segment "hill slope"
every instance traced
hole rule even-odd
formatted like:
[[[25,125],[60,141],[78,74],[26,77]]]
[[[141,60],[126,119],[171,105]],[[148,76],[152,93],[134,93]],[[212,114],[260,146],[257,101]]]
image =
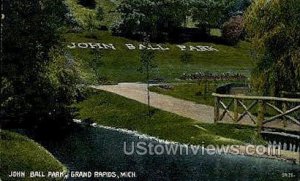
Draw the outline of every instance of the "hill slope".
[[[188,51],[182,51],[174,44],[161,44],[161,46],[170,48],[170,51],[155,51],[155,57],[154,64],[158,67],[151,69],[151,79],[160,78],[169,81],[174,81],[180,77],[184,73],[194,73],[200,71],[221,72],[236,72],[248,75],[253,66],[250,56],[250,52],[248,43],[242,42],[236,47],[218,44],[202,42],[190,42],[185,44],[187,47],[200,45],[203,46],[211,46],[219,51],[207,51],[201,52],[193,51],[189,51],[191,57],[187,62],[182,60],[183,53]],[[65,48],[73,42],[76,43],[86,42],[99,43],[111,43],[115,46],[116,50],[102,50],[97,53],[95,50],[90,48],[86,49],[77,48],[73,49],[67,49],[73,57],[87,69],[92,68],[88,66],[93,62],[98,61],[97,67],[91,67],[96,70],[97,70],[103,79],[106,79],[112,82],[126,82],[145,81],[146,76],[137,70],[141,67],[140,56],[140,51],[136,49],[134,50],[129,50],[124,44],[132,44],[136,46],[142,43],[121,37],[112,36],[108,31],[95,31],[91,32],[75,33],[69,33],[65,34]]]
[[[32,140],[13,132],[1,130],[0,135],[1,135],[0,144],[0,148],[1,168],[0,177],[4,180],[8,180],[8,176],[11,171],[26,171],[26,178],[29,178],[29,171],[44,171],[45,173],[49,171],[54,171],[61,172],[66,171],[66,168],[57,160],[46,150],[38,144]],[[50,178],[48,179],[46,178],[42,180],[54,180]],[[37,178],[35,178],[30,180],[41,180]]]

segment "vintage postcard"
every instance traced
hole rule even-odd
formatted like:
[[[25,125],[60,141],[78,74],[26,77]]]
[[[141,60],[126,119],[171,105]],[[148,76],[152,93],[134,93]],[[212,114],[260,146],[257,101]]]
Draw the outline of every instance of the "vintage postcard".
[[[21,0],[1,0],[1,40],[0,153],[0,181],[42,180],[181,180],[194,181],[235,180],[300,180],[300,0],[294,0]]]

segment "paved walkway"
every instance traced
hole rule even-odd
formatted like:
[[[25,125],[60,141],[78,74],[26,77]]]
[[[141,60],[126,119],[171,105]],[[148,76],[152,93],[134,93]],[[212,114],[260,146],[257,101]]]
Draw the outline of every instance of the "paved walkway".
[[[213,123],[214,107],[205,105],[197,104],[193,102],[180,99],[169,96],[156,93],[150,91],[150,105],[155,108],[174,113],[178,115],[198,121],[202,122]],[[135,100],[144,104],[147,104],[147,84],[129,83],[121,83],[117,85],[109,85],[93,86],[94,88],[114,93],[125,97],[131,99]]]
[[[176,98],[166,95],[159,94],[154,92],[150,92],[150,103],[152,107],[166,111],[188,118],[190,118],[198,122],[210,123],[214,123],[214,107],[195,103],[195,102],[180,99]],[[131,83],[120,83],[117,85],[109,85],[91,86],[94,88],[105,91],[114,93],[130,99],[135,100],[144,104],[147,104],[147,84]],[[282,128],[282,123],[279,119],[278,121],[274,121],[265,125],[265,127],[278,128]],[[248,117],[246,117],[238,123],[248,125],[254,125]],[[300,127],[292,124],[286,127],[287,130],[291,130],[298,131]],[[226,115],[223,122],[229,123],[233,123],[231,119]]]

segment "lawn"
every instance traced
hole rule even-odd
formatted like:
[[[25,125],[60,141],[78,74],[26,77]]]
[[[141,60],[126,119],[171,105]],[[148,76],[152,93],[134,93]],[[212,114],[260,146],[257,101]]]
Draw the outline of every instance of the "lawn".
[[[86,72],[90,69],[89,65],[91,61],[99,61],[101,62],[97,68],[102,79],[106,79],[113,83],[122,82],[134,82],[141,81],[145,82],[146,76],[137,70],[141,67],[140,58],[140,50],[128,50],[124,44],[132,44],[137,45],[141,43],[139,42],[121,37],[112,36],[110,32],[106,31],[100,31],[96,30],[92,32],[72,33],[67,33],[64,35],[66,48],[74,58],[76,60],[81,64],[83,68],[82,72]],[[181,51],[175,44],[161,44],[170,48],[170,51],[156,51],[155,55],[154,64],[157,66],[151,70],[150,78],[153,79],[157,78],[162,79],[168,82],[175,82],[184,73],[193,73],[201,71],[207,71],[215,73],[234,72],[249,76],[251,70],[253,66],[250,56],[249,44],[246,42],[240,42],[240,44],[236,46],[230,46],[204,42],[189,42],[184,44],[188,46],[195,45],[211,46],[219,51],[199,52],[196,51],[190,52],[191,56],[190,60],[187,62],[182,60],[182,56],[185,51]],[[68,49],[67,46],[72,42],[78,43],[83,42],[113,43],[117,50],[103,50],[99,52],[101,59],[95,57],[99,56],[94,49],[82,49],[78,48],[74,49]]]
[[[173,86],[169,89],[163,88],[164,87],[154,86],[150,87],[150,91],[155,92],[161,94],[167,95],[181,99],[182,99],[194,102],[211,106],[214,106],[215,102],[215,97],[212,96],[212,93],[216,93],[216,90],[218,87],[227,83],[232,83],[234,82],[229,82],[223,81],[225,82],[217,81],[208,81],[207,83],[203,82],[195,83],[182,84],[178,84]],[[277,112],[268,106],[266,110],[266,115],[270,116],[274,116]],[[249,110],[253,115],[257,116],[258,112],[258,105],[256,105],[250,110]],[[244,100],[243,103],[247,106],[251,105],[253,102],[253,100]],[[238,109],[237,109],[239,113],[243,113],[245,110],[239,104]],[[228,105],[231,99],[226,98],[228,99],[221,100],[227,105]],[[229,108],[229,110],[233,111],[233,103]]]
[[[108,31],[100,31],[95,27],[105,26],[109,28],[119,19],[119,15],[116,11],[118,5],[121,1],[101,0],[96,0],[96,8],[92,9],[86,8],[80,5],[77,0],[66,0],[66,3],[69,8],[71,13],[82,28],[88,31],[83,32],[69,33],[64,34],[64,40],[65,47],[72,42],[78,43],[83,42],[92,42],[111,43],[118,47],[116,51],[108,50],[101,51],[101,60],[97,56],[99,57],[95,51],[90,49],[74,49],[70,50],[66,48],[74,58],[82,65],[81,69],[85,79],[89,83],[95,83],[95,80],[103,80],[102,83],[135,82],[140,81],[145,82],[146,76],[137,71],[140,67],[140,50],[129,51],[125,46],[126,43],[137,45],[141,43],[130,39],[114,36]],[[205,46],[211,46],[219,51],[202,52],[190,51],[191,57],[188,61],[183,61],[181,57],[183,56],[185,51],[182,51],[174,44],[165,43],[160,45],[170,47],[170,51],[156,51],[154,63],[157,67],[151,70],[150,79],[162,79],[168,82],[172,82],[177,81],[180,76],[184,73],[193,73],[201,71],[218,72],[237,72],[249,76],[251,70],[253,66],[253,62],[251,60],[249,43],[245,42],[241,42],[236,46],[231,46],[205,42],[188,42],[183,45],[194,46],[200,45]],[[101,77],[95,77],[95,73],[90,73],[92,68],[88,65],[91,61],[102,61],[95,69]],[[100,22],[95,15],[98,7],[104,8],[104,20]],[[218,29],[211,29],[211,36],[221,36],[221,31]],[[89,24],[95,25],[94,29],[89,30]],[[187,27],[193,27],[192,23]]]
[[[140,58],[140,50],[135,50],[129,51],[124,44],[132,44],[137,45],[143,43],[122,37],[114,36],[108,31],[100,31],[95,27],[105,26],[108,28],[119,20],[119,15],[116,11],[119,1],[103,0],[96,0],[96,8],[92,9],[86,8],[78,4],[78,0],[67,0],[66,3],[75,19],[84,30],[83,32],[68,32],[64,34],[64,43],[65,47],[71,43],[91,42],[96,43],[113,43],[118,49],[114,51],[110,50],[104,50],[97,53],[91,49],[66,49],[81,66],[81,70],[83,78],[88,84],[99,83],[95,80],[102,80],[101,83],[136,82],[138,81],[145,82],[147,77],[137,70],[141,67]],[[231,72],[240,73],[249,76],[254,63],[251,60],[249,43],[243,41],[235,46],[231,46],[205,42],[187,42],[183,45],[190,46],[195,46],[199,45],[206,46],[211,46],[219,51],[199,52],[193,51],[188,61],[181,60],[186,51],[182,51],[174,44],[167,43],[161,44],[164,47],[169,47],[170,51],[156,51],[155,55],[154,64],[157,66],[150,71],[150,78],[164,80],[167,82],[177,82],[179,77],[184,73],[193,73],[201,71],[207,71],[216,73]],[[104,9],[104,20],[100,22],[96,16],[96,11],[99,6]],[[211,29],[211,36],[221,36],[221,31],[218,29]],[[101,62],[95,67],[91,67],[91,61],[97,61]],[[89,24],[95,25],[94,29],[89,30]],[[96,69],[98,72],[96,77],[94,72]],[[190,23],[189,28],[194,26]]]
[[[0,148],[1,168],[0,175],[1,179],[5,180],[9,180],[8,176],[11,171],[26,171],[26,179],[30,171],[44,171],[45,173],[48,171],[60,171],[58,172],[66,171],[66,168],[57,160],[45,149],[43,147],[32,140],[28,139],[28,138],[13,132],[1,130],[0,135],[1,135],[0,144]],[[39,179],[30,179],[33,180],[41,180]],[[47,180],[46,178],[42,180]],[[48,180],[53,180],[49,178]]]
[[[164,87],[154,86],[150,87],[150,91],[155,92],[162,94],[167,95],[181,99],[192,101],[197,103],[202,104],[213,106],[214,106],[214,98],[211,93],[215,93],[217,88],[220,84],[220,82],[213,82],[211,81],[206,83],[202,82],[197,83],[181,84],[176,85],[172,86],[171,87],[170,89],[162,88]]]
[[[170,113],[156,109],[151,109],[152,116],[148,117],[148,107],[145,105],[129,99],[114,94],[101,91],[94,91],[86,100],[75,105],[79,110],[78,119],[90,119],[93,121],[102,125],[133,130],[163,139],[175,141],[182,143],[200,144],[204,143],[205,145],[212,144],[223,145],[240,144],[244,144],[248,143],[255,144],[263,143],[263,141],[257,138],[255,128],[246,126],[218,124],[207,124],[196,122],[193,120]]]

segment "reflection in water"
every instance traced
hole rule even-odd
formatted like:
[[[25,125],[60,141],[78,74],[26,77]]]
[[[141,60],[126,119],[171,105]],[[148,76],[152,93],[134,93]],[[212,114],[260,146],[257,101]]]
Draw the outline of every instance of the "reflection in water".
[[[78,171],[135,171],[139,180],[230,180],[282,180],[282,173],[292,173],[296,176],[293,180],[297,180],[297,175],[300,171],[300,167],[296,165],[274,160],[249,157],[228,155],[217,155],[213,156],[205,155],[166,155],[154,156],[148,155],[144,156],[134,155],[128,156],[123,153],[123,142],[129,143],[133,142],[142,141],[137,137],[118,132],[104,129],[82,126],[77,126],[71,133],[66,136],[54,141],[44,140],[40,143],[45,146],[49,151],[71,170]],[[152,140],[141,140],[148,143],[159,144]]]

